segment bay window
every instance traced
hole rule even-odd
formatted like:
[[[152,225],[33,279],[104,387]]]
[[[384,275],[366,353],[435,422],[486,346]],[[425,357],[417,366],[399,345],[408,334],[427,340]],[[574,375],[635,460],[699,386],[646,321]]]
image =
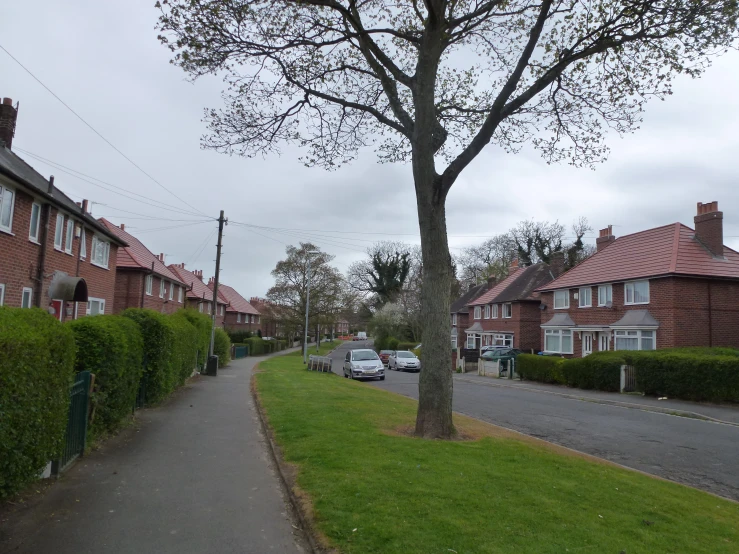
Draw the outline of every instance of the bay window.
[[[475,347],[475,336],[471,334],[467,334],[467,349],[474,349]]]
[[[642,281],[637,281],[625,283],[624,287],[625,295],[625,304],[629,305],[632,304],[645,304],[649,303],[649,281],[644,280]]]
[[[573,349],[572,330],[559,330],[547,329],[545,332],[545,352],[568,354],[573,354]]]
[[[614,333],[614,350],[654,350],[656,347],[656,333],[652,330],[616,330]]]
[[[554,292],[554,309],[565,309],[569,308],[569,290],[559,290]]]

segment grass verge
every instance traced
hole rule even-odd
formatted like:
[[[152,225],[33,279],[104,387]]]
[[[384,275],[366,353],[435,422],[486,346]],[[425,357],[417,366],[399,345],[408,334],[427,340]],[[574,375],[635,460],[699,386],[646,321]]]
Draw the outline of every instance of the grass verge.
[[[460,432],[473,440],[448,442],[419,440],[406,434],[413,427],[416,403],[410,399],[332,375],[306,371],[298,353],[263,361],[255,377],[257,391],[285,460],[293,466],[299,495],[308,500],[315,527],[327,543],[345,553],[553,553],[576,552],[644,554],[675,553],[735,553],[739,551],[739,505],[689,488],[587,458],[460,415],[454,419]]]

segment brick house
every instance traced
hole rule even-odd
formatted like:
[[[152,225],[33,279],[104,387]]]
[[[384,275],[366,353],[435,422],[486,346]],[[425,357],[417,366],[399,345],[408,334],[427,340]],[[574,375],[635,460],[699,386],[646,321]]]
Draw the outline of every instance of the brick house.
[[[265,298],[255,297],[251,297],[249,301],[252,306],[260,313],[260,329],[263,337],[281,337],[286,333],[283,325],[279,320],[279,308]]]
[[[349,330],[350,324],[346,319],[341,319],[336,322],[334,327],[334,331],[335,335],[340,336],[345,336],[349,334]]]
[[[11,150],[18,110],[7,97],[0,105],[0,305],[19,307],[39,307],[52,313],[62,321],[73,319],[89,314],[111,313],[114,301],[117,249],[127,244],[108,230],[89,214],[87,199],[77,204],[55,186],[53,176],[47,180]]]
[[[223,297],[227,302],[224,323],[226,329],[234,331],[247,331],[256,332],[260,327],[260,312],[240,295],[236,290],[229,286],[219,283],[219,297]],[[210,278],[208,283],[208,287],[212,292],[214,284],[214,278]]]
[[[739,253],[723,245],[723,215],[716,202],[698,205],[694,230],[678,222],[615,239],[610,226],[599,233],[597,253],[555,280],[538,289],[542,294],[541,336],[544,351],[577,357],[585,356],[594,351],[615,350],[644,350],[683,346],[722,346],[739,347]]]
[[[117,226],[102,217],[99,222],[116,236],[127,243],[127,246],[118,248],[117,256],[114,303],[112,313],[119,313],[130,307],[151,309],[163,313],[172,313],[185,306],[185,294],[186,284],[164,265],[164,254],[155,255],[136,238],[125,230],[125,224]]]
[[[464,348],[466,341],[465,330],[469,325],[469,310],[468,303],[483,294],[491,286],[495,284],[495,277],[490,277],[486,283],[474,285],[470,286],[466,292],[451,304],[451,345],[453,349],[460,348]]]
[[[468,325],[465,331],[467,349],[479,349],[485,346],[505,346],[517,348],[523,351],[540,351],[541,318],[540,311],[541,298],[537,289],[561,274],[564,266],[564,252],[557,252],[552,255],[552,264],[540,263],[520,268],[516,259],[510,267],[508,276],[492,286],[484,293],[468,303]]]
[[[212,314],[211,308],[213,303],[213,292],[203,281],[202,270],[196,270],[190,271],[184,268],[184,263],[179,264],[171,264],[167,267],[176,277],[187,285],[186,292],[186,306],[210,315]],[[216,309],[216,326],[223,327],[225,317],[227,301],[219,291]]]

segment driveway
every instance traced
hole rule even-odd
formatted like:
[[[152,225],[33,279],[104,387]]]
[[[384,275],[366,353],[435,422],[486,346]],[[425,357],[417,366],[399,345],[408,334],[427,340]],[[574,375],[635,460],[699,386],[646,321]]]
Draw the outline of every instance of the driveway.
[[[488,386],[455,379],[453,405],[455,411],[655,475],[692,486],[739,501],[739,427],[670,415],[595,403],[528,390]],[[418,374],[387,371],[385,381],[372,381],[370,386],[376,386],[414,398],[418,398]],[[349,343],[332,353],[334,373],[342,374],[342,361],[348,348],[369,347],[365,344]]]

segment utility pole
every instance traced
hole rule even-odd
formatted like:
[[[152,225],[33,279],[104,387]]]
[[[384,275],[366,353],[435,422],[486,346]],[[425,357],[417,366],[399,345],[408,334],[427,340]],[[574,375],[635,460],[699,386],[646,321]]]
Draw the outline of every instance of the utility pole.
[[[306,295],[306,311],[305,316],[304,339],[303,351],[304,359],[304,363],[307,363],[308,333],[309,316],[310,296],[311,267],[311,256],[314,255],[319,254],[319,251],[314,250],[306,252],[307,258],[307,272]]]
[[[212,314],[212,326],[209,349],[209,356],[212,356],[214,352],[214,342],[216,323],[216,319],[218,310],[218,306],[217,302],[218,296],[220,266],[222,243],[222,237],[224,224],[227,224],[227,220],[224,216],[224,212],[222,209],[218,220],[219,224],[216,262],[214,284],[213,291]]]

